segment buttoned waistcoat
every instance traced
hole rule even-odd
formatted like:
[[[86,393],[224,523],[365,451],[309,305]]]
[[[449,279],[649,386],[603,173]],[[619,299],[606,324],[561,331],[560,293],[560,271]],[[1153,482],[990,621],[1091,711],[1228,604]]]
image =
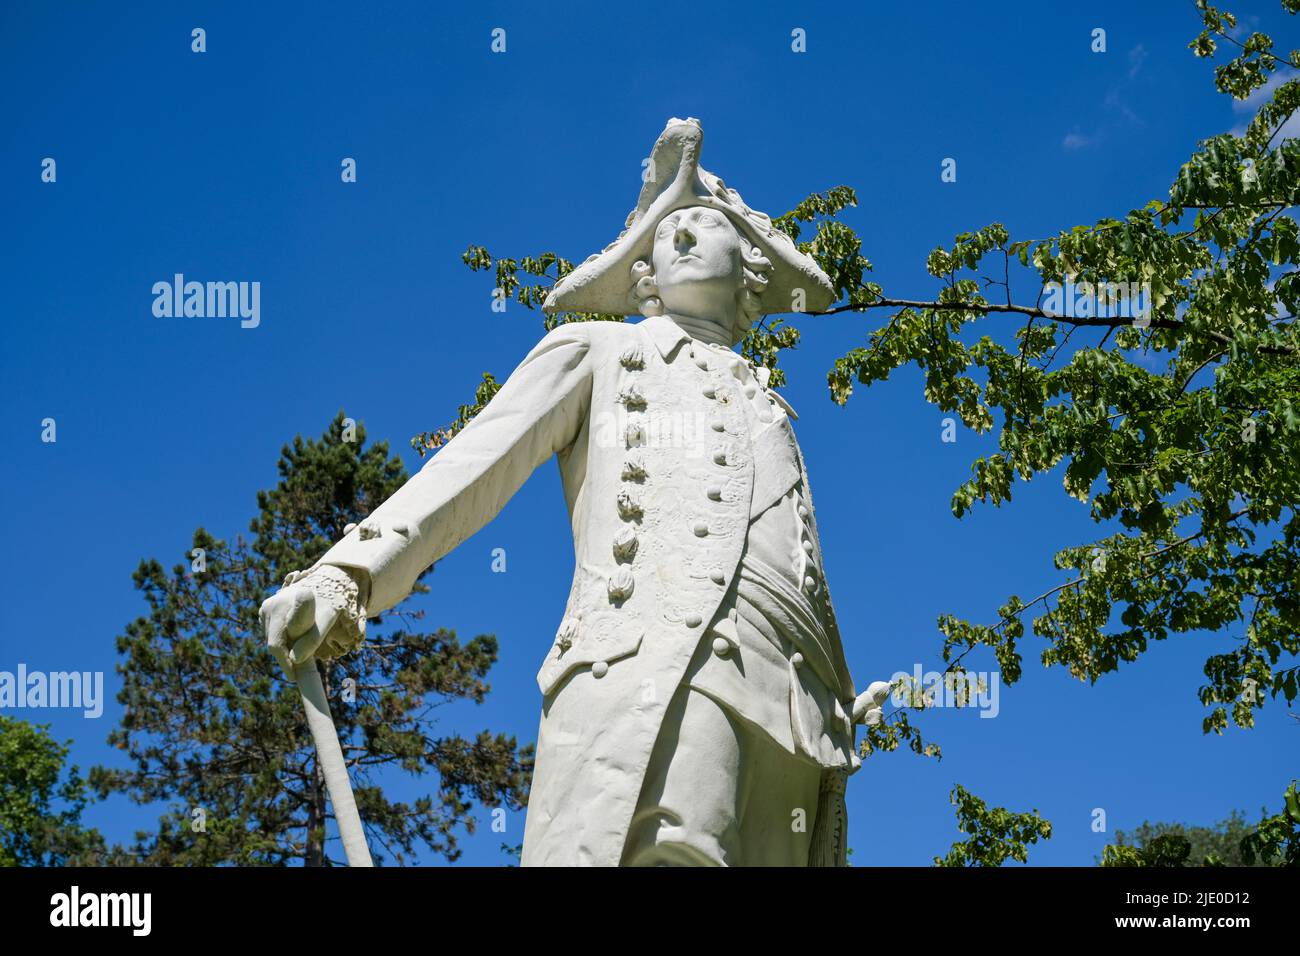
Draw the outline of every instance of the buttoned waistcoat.
[[[420,573],[494,518],[537,466],[558,455],[574,539],[575,572],[563,619],[536,678],[544,700],[524,842],[523,863],[617,865],[664,712],[702,638],[709,632],[740,565],[750,518],[807,478],[788,419],[752,439],[739,400],[737,354],[692,347],[689,335],[665,316],[634,323],[567,323],[550,332],[526,357],[484,409],[413,477],[326,554],[322,562],[362,570],[370,577],[369,612],[379,613],[405,598]],[[835,694],[851,706],[853,691],[828,598],[826,628]],[[814,523],[815,559],[821,564]]]

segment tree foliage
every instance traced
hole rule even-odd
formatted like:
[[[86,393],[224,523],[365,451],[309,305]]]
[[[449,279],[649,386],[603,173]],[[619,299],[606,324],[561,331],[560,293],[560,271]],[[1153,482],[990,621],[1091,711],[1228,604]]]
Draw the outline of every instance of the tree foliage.
[[[951,510],[960,518],[978,502],[998,506],[1012,500],[1014,484],[1058,472],[1066,489],[1107,532],[1097,540],[1060,549],[1054,563],[1069,579],[1031,600],[1012,593],[989,625],[945,615],[939,621],[948,662],[975,645],[993,648],[1008,684],[1019,679],[1026,613],[1033,634],[1047,642],[1040,660],[1090,682],[1136,659],[1156,641],[1193,632],[1220,632],[1226,646],[1208,657],[1199,698],[1208,708],[1204,730],[1221,732],[1230,720],[1245,728],[1269,698],[1295,701],[1300,602],[1297,598],[1300,479],[1300,343],[1293,316],[1300,289],[1300,244],[1291,210],[1300,191],[1300,143],[1272,135],[1296,108],[1300,82],[1290,79],[1277,86],[1243,137],[1222,134],[1205,140],[1175,177],[1166,199],[1040,240],[1015,240],[1000,223],[967,233],[929,255],[926,271],[940,284],[934,300],[902,307],[860,347],[838,360],[828,379],[834,400],[846,403],[856,384],[869,385],[908,365],[924,372],[925,398],[978,432],[996,431],[1000,451],[972,463],[972,478],[955,490]],[[1267,37],[1255,33],[1215,75],[1219,88],[1240,99],[1260,90],[1280,63],[1300,66],[1300,55],[1278,60]],[[1149,289],[1148,310],[1095,308],[1098,292],[1118,282]],[[1207,32],[1193,45],[1200,56],[1215,52],[1206,36],[1231,40],[1232,18],[1202,4]],[[1061,315],[1044,308],[1044,296],[1069,279],[1082,307]],[[1032,306],[1012,301],[1016,278],[1039,290]],[[1010,341],[1001,323],[1009,315],[1023,322]],[[860,308],[895,307],[884,295]],[[1099,339],[1085,345],[1072,337],[1092,331]]]
[[[1242,814],[1234,811],[1228,818],[1211,827],[1191,826],[1175,823],[1144,823],[1131,834],[1117,830],[1115,843],[1104,848],[1101,865],[1109,867],[1252,866],[1300,866],[1300,801],[1294,780],[1284,795],[1284,812],[1274,815],[1263,812],[1260,824],[1251,827]]]
[[[968,835],[968,839],[954,843],[945,857],[934,857],[934,865],[944,867],[962,867],[967,866],[998,867],[1009,859],[1023,863],[1027,862],[1028,847],[1052,835],[1051,823],[1043,819],[1036,810],[1026,813],[1016,813],[1001,807],[989,808],[985,802],[958,785],[949,796],[956,809],[959,830]]]
[[[52,739],[48,727],[0,715],[0,866],[100,865],[115,860],[99,833],[81,823],[81,814],[89,798],[88,787],[75,766],[64,769],[69,747]]]
[[[473,403],[459,405],[457,418],[445,427],[428,432],[421,433],[411,439],[410,444],[421,457],[443,446],[465,427],[502,387],[491,372],[485,372],[479,385],[476,389]]]

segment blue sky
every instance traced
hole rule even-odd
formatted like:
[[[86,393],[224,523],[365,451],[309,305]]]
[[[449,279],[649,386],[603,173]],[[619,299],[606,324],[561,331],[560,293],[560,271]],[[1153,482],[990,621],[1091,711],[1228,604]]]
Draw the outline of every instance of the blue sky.
[[[486,370],[504,377],[541,335],[540,317],[519,307],[490,311],[491,281],[459,262],[471,241],[508,256],[553,250],[578,261],[612,240],[636,197],[642,160],[669,116],[699,116],[706,132],[704,165],[774,216],[813,190],[851,184],[861,205],[846,215],[891,294],[920,298],[933,291],[923,269],[926,252],[960,232],[1001,220],[1016,239],[1036,237],[1162,198],[1197,139],[1238,126],[1242,115],[1213,90],[1210,66],[1185,49],[1198,27],[1191,3],[830,5],[665,3],[623,11],[606,4],[388,4],[5,4],[0,6],[0,231],[4,281],[0,487],[8,504],[0,576],[11,589],[0,634],[0,669],[103,670],[116,693],[114,637],[145,608],[129,579],[140,558],[180,561],[196,525],[228,537],[246,531],[258,489],[273,485],[279,447],[298,433],[317,435],[341,407],[419,467],[408,437],[451,420]],[[1040,641],[1025,640],[1026,678],[1001,693],[997,720],[954,709],[930,712],[921,724],[945,749],[942,762],[900,754],[871,759],[849,787],[850,839],[857,864],[925,865],[957,838],[948,792],[957,782],[993,803],[1043,812],[1056,834],[1030,853],[1033,864],[1088,864],[1113,834],[1092,832],[1093,808],[1105,809],[1110,831],[1158,818],[1204,823],[1276,803],[1292,774],[1300,728],[1271,703],[1254,731],[1202,736],[1201,666],[1230,636],[1170,640],[1092,688],[1037,664]],[[1057,474],[1018,488],[1013,504],[953,519],[948,497],[992,441],[961,430],[954,445],[940,442],[940,411],[922,401],[917,374],[908,371],[836,408],[828,398],[824,373],[884,316],[805,320],[801,348],[784,357],[848,658],[859,684],[938,663],[940,612],[987,621],[1009,593],[1032,597],[1058,582],[1052,552],[1099,536],[1084,507],[1063,495]],[[540,702],[534,677],[563,609],[573,554],[557,469],[545,465],[494,522],[441,563],[422,602],[429,624],[498,635],[503,649],[487,704],[447,711],[448,729],[490,728],[534,739]],[[261,282],[261,322],[153,317],[151,286],[180,272],[193,279]],[[104,743],[121,710],[114,700],[97,721],[65,711],[17,712],[54,726],[82,767],[118,759]],[[117,799],[91,808],[87,820],[120,840],[152,816]],[[465,863],[502,863],[498,844],[522,838],[522,816],[504,837],[487,830],[466,841]],[[1262,1],[1247,9],[1289,50],[1295,30]],[[357,159],[358,182],[340,183],[342,158]],[[506,548],[509,572],[491,573],[491,551]],[[207,53],[190,52],[192,28],[207,30]],[[1107,30],[1107,53],[1089,51],[1094,27]],[[40,182],[43,158],[57,160],[57,183]],[[957,183],[939,181],[945,157],[957,159]],[[57,419],[57,444],[40,441],[44,418]],[[790,51],[793,28],[807,30],[807,53]],[[489,51],[493,28],[506,29],[506,53]]]

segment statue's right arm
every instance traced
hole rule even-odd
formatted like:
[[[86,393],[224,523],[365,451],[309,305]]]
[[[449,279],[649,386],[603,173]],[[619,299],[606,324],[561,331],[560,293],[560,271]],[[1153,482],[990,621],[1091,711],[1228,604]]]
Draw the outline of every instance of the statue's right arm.
[[[573,323],[553,329],[526,357],[484,409],[397,491],[328,552],[321,562],[346,569],[362,582],[368,614],[375,614],[394,606],[408,595],[418,575],[494,518],[535,469],[575,441],[589,412],[592,386],[591,323]]]

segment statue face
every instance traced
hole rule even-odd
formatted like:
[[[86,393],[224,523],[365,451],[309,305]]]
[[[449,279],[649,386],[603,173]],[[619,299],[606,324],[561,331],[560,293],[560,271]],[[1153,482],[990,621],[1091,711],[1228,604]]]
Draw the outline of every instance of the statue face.
[[[740,236],[727,216],[708,207],[696,206],[675,211],[663,219],[656,230],[651,262],[660,298],[667,312],[714,319],[729,326],[736,312],[736,295],[743,277]]]

